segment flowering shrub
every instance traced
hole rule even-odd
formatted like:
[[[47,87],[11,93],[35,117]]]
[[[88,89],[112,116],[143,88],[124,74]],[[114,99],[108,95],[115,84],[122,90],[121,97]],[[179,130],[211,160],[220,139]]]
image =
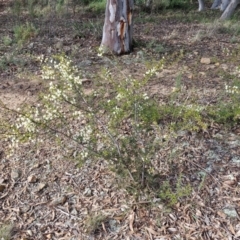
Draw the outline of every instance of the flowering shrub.
[[[225,89],[226,93],[235,94],[239,94],[240,93],[240,89],[239,86],[230,86],[226,84],[225,85]]]
[[[147,71],[142,80],[137,80],[129,76],[124,77],[119,82],[113,72],[105,68],[100,76],[96,77],[92,81],[90,94],[86,89],[83,83],[83,73],[74,66],[70,59],[61,55],[43,61],[42,75],[43,79],[50,80],[48,92],[42,95],[40,102],[37,106],[33,107],[29,106],[19,111],[20,115],[12,126],[13,132],[12,143],[11,148],[16,147],[18,143],[22,141],[28,142],[44,141],[44,139],[51,139],[62,146],[68,154],[81,161],[92,160],[101,158],[107,160],[110,167],[119,174],[130,177],[132,184],[141,185],[145,185],[149,175],[153,174],[156,170],[152,163],[156,149],[159,148],[159,134],[157,122],[159,115],[158,106],[154,100],[150,100],[144,88],[147,82],[155,72],[163,66],[162,60],[157,65]]]
[[[240,75],[240,67],[236,67],[235,71],[234,71],[228,76],[227,77],[233,80],[232,82],[227,84],[225,82],[225,91],[229,97],[229,101],[225,102],[219,107],[218,116],[217,120],[222,123],[227,122],[231,124],[235,124],[240,122],[240,107],[239,103],[240,99],[240,83],[239,79]]]

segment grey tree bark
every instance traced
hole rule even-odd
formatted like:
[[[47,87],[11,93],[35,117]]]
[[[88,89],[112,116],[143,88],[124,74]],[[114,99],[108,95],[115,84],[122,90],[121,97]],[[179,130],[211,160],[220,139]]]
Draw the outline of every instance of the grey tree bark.
[[[223,0],[221,1],[220,10],[224,12],[230,3],[230,0]]]
[[[214,0],[213,5],[212,3],[211,9],[220,9],[221,11],[225,11],[225,10],[229,4],[230,2],[230,0]],[[204,1],[202,0],[198,0],[199,6],[198,12],[199,11],[203,11],[204,9]]]
[[[204,9],[204,1],[202,0],[198,0],[199,6],[198,11],[203,11]]]
[[[133,30],[132,19],[133,9],[134,3],[133,5],[133,0],[107,0],[106,8],[105,13],[105,20],[103,29],[103,33],[101,45],[101,49],[105,52],[111,52],[118,55],[121,54],[129,53],[132,49],[133,40],[132,39]]]
[[[211,9],[216,9],[220,8],[221,3],[222,5],[222,0],[214,0],[213,5],[212,3]]]
[[[223,13],[221,17],[220,18],[221,20],[225,20],[231,17],[238,4],[240,3],[240,0],[214,0],[213,4],[212,5],[211,9],[216,9],[220,8],[221,11],[223,11]],[[204,0],[198,0],[199,6],[199,7],[198,11],[203,11],[204,9]]]
[[[240,3],[240,0],[231,0],[225,11],[223,13],[220,19],[223,20],[225,20],[231,17],[238,4]]]

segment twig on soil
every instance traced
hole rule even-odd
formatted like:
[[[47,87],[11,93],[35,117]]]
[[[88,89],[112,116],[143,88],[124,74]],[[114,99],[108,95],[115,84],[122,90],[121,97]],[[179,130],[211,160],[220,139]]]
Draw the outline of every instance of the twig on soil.
[[[59,211],[64,214],[70,217],[72,217],[82,221],[82,219],[78,217],[68,213],[58,208],[54,208],[54,209]]]

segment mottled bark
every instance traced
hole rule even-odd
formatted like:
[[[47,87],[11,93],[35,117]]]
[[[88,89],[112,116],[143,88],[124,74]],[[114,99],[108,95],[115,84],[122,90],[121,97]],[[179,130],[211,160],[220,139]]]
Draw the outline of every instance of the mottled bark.
[[[240,0],[231,0],[231,1],[224,12],[223,13],[220,19],[223,20],[225,20],[231,17],[238,4],[240,3]]]
[[[216,9],[220,8],[221,4],[222,4],[222,0],[214,0],[213,5],[212,3],[211,9]]]
[[[224,12],[230,3],[230,0],[222,0],[222,2],[220,6],[220,10]]]
[[[133,4],[133,0],[107,0],[105,15],[105,21],[103,29],[103,35],[101,45],[101,47],[105,53],[109,51],[115,54],[120,54],[129,53],[132,49],[132,35],[133,29],[132,22]]]

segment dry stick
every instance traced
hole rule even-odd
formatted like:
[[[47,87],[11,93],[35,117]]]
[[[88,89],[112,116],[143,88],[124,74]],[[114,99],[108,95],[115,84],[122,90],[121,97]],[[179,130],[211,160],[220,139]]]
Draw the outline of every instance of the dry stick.
[[[77,219],[82,221],[82,219],[78,217],[68,213],[60,209],[55,207],[54,209],[57,210],[66,215]]]
[[[106,132],[109,136],[112,141],[113,141],[117,148],[119,156],[121,157],[121,154],[120,149],[118,144],[114,138],[109,131],[108,128],[106,128],[102,122],[98,119],[96,119],[99,123],[100,121],[100,123]],[[130,177],[132,180],[133,182],[134,180],[134,179],[131,173],[127,167],[127,170]]]
[[[11,191],[8,191],[8,192],[0,197],[0,199],[2,199],[6,197],[9,193]]]
[[[50,127],[48,124],[44,123],[45,124],[41,123],[40,123],[29,117],[25,114],[13,109],[8,108],[5,104],[1,102],[1,99],[0,102],[0,106],[5,109],[21,116],[27,117],[31,122],[37,125],[42,125],[43,130],[45,128],[49,130],[59,134],[79,144],[79,142],[73,138],[69,136],[65,133],[55,128]],[[95,151],[91,149],[90,151],[97,155],[99,154]],[[85,148],[87,148],[83,145],[81,145]]]
[[[201,169],[208,174],[210,175],[208,176],[210,176],[216,181],[217,180],[211,173],[207,172],[208,171],[196,163],[194,162],[192,162],[194,165]]]
[[[54,132],[58,133],[63,136],[76,142],[76,143],[80,143],[78,141],[73,138],[69,137],[66,133],[63,132],[53,128],[46,124],[43,124],[43,127],[48,129]],[[109,136],[112,141],[113,141],[117,148],[119,156],[121,156],[120,149],[116,141],[108,130],[104,125],[99,119],[96,119],[96,121],[100,122],[102,126]],[[19,115],[26,117],[26,115],[16,110],[8,108],[2,101],[0,101],[0,105],[5,109],[9,111],[13,112]],[[30,121],[37,125],[40,123],[31,118],[27,117]],[[134,179],[131,173],[127,167],[127,169],[128,173],[133,182],[134,180]],[[95,151],[91,149],[90,151],[95,153],[97,155],[99,154]],[[84,102],[87,104],[86,100],[83,97]],[[83,146],[83,147],[87,148],[84,146]]]
[[[144,185],[144,180],[145,174],[144,170],[145,168],[145,164],[143,160],[142,162],[142,172],[141,176],[142,174],[142,178],[141,181],[143,187]],[[134,106],[134,110],[135,114],[134,118],[135,120],[135,124],[136,124],[138,120],[137,115],[137,104],[135,101]],[[143,146],[144,146],[143,141],[140,140],[142,145]],[[137,130],[136,132],[136,128],[134,128],[135,132],[136,135]]]
[[[194,162],[192,162],[194,165],[201,169],[205,172],[210,176],[214,179],[213,180],[217,182],[217,180],[211,173],[207,172],[208,171],[196,163]],[[228,185],[223,182],[222,184],[228,187],[229,189],[229,185]]]
[[[95,117],[94,117],[96,122],[99,122],[100,124],[103,128],[107,134],[113,142],[115,145],[117,149],[118,153],[118,154],[121,158],[121,154],[119,145],[116,140],[112,135],[108,129],[101,121],[101,120]],[[132,180],[133,182],[134,180],[134,179],[131,173],[127,167],[127,170],[130,177]],[[85,98],[83,96],[82,98],[83,100],[88,107],[88,104]],[[90,109],[89,111],[92,113],[92,112]]]

